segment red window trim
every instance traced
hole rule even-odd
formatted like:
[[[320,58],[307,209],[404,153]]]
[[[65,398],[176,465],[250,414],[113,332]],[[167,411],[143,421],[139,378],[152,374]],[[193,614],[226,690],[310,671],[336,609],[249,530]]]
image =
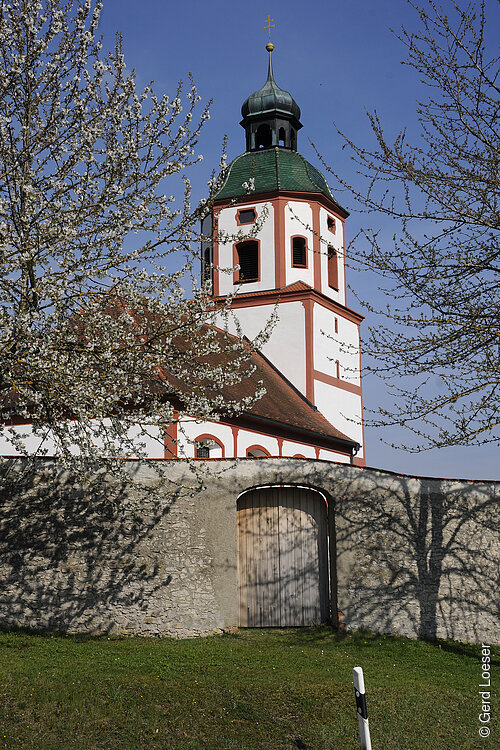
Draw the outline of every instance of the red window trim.
[[[291,236],[290,239],[291,264],[292,268],[307,269],[308,267],[308,244],[306,236],[296,234]],[[293,258],[293,241],[296,237],[304,240],[305,244],[305,265],[295,265]]]
[[[263,446],[255,444],[248,447],[247,446],[246,453],[246,457],[249,458],[261,458],[260,456],[258,457],[249,456],[249,452],[254,449],[257,449],[262,451],[267,455],[263,457],[271,457],[271,455]]]
[[[337,251],[333,246],[329,245],[327,250],[328,278],[328,283],[329,287],[338,291],[339,289],[339,278],[338,259],[338,255]]]
[[[233,285],[257,283],[261,281],[261,244],[260,240],[253,238],[248,238],[248,240],[244,239],[237,242],[233,244],[233,267],[239,264],[238,252],[237,251],[237,246],[243,242],[252,241],[256,242],[258,246],[258,276],[256,279],[248,280],[244,280],[240,281],[239,276],[239,269],[233,272]]]
[[[329,214],[327,214],[327,228],[332,234],[336,234],[336,221],[335,217],[334,217]],[[329,221],[333,221],[333,227],[332,229],[329,225]]]
[[[255,206],[249,206],[251,207],[241,208],[237,209],[236,218],[236,222],[238,226],[250,226],[256,222],[257,218],[257,212]],[[254,220],[251,222],[240,222],[240,213],[242,212],[249,211],[253,209],[254,215]]]
[[[200,442],[203,440],[210,440],[216,443],[222,450],[222,458],[225,458],[225,447],[221,440],[213,435],[207,433],[203,433],[195,438],[194,442],[195,452],[195,459],[196,457],[196,443]],[[206,459],[199,459],[202,460],[208,460]]]

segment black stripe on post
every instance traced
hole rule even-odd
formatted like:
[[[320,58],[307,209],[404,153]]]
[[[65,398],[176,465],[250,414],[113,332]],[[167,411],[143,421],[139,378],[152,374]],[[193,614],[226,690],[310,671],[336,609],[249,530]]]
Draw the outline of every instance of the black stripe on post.
[[[354,689],[356,701],[356,708],[358,713],[362,718],[366,719],[368,718],[366,698],[366,693],[360,693],[356,688]]]

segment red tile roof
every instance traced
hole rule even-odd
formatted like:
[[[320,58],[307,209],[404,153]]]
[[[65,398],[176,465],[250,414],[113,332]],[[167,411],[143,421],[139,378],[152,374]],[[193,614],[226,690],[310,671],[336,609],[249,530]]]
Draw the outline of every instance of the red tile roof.
[[[220,413],[220,419],[232,421],[239,419],[267,425],[267,430],[271,433],[279,431],[293,433],[304,441],[314,444],[314,437],[325,446],[325,442],[341,444],[347,451],[357,443],[334,427],[260,352],[252,350],[248,342],[249,361],[243,367],[243,376],[239,383],[221,388],[214,383],[212,394],[201,372],[197,372],[197,361],[191,360],[190,372],[179,376],[165,369],[145,385],[145,391],[163,394],[168,400],[182,402],[183,394],[196,393],[198,384],[203,384],[203,392],[209,397],[221,394],[226,401],[240,401],[246,397],[253,397],[262,383],[266,392],[260,399],[255,401],[246,413],[233,419],[230,414]],[[237,356],[234,352],[235,337],[219,329],[211,327],[219,341],[220,349],[205,359],[211,364],[230,363],[233,356]],[[171,342],[174,350],[191,358],[193,354],[193,342],[189,343],[181,334]],[[13,391],[2,396],[1,407],[12,412],[12,418],[16,420],[15,409],[17,398]],[[302,281],[284,288],[288,291],[300,291],[311,288]]]
[[[243,376],[239,383],[220,389],[214,386],[213,394],[222,394],[225,400],[239,402],[246,397],[252,397],[258,389],[261,382],[267,392],[258,400],[254,402],[249,410],[242,415],[247,419],[260,420],[301,432],[311,434],[311,443],[314,435],[319,438],[348,444],[352,446],[358,444],[335,427],[318,411],[314,405],[291,384],[286,377],[269,362],[263,354],[255,350],[251,352],[249,344],[249,362],[243,368],[249,373]],[[181,395],[185,387],[181,381],[164,371],[165,380]],[[228,340],[235,338],[220,329],[219,333],[221,348],[227,348]],[[230,354],[217,352],[210,357],[212,363],[220,362],[221,357],[230,361]],[[174,342],[179,349],[183,348],[183,341],[178,339]],[[224,419],[223,413],[220,419]]]
[[[243,380],[239,385],[243,396],[246,389],[249,394],[259,378],[263,383],[267,393],[252,405],[250,414],[301,430],[311,432],[323,437],[344,441],[354,445],[356,442],[333,426],[278,370],[274,368],[260,352],[254,352],[252,356],[252,363],[256,365],[256,370],[247,383]]]
[[[282,293],[293,293],[298,292],[311,291],[313,288],[301,280],[287,286],[277,289],[271,289],[260,291],[244,292],[238,293],[235,295],[237,299],[242,299],[252,297],[270,295],[274,295]],[[218,300],[227,299],[226,295],[222,295],[214,299]]]

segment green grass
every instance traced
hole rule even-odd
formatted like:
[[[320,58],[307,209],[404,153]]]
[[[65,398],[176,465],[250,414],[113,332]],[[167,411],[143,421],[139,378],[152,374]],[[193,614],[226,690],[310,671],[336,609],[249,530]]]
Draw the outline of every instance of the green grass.
[[[93,750],[117,749],[240,750],[360,750],[352,684],[352,667],[361,665],[364,669],[373,748],[377,750],[487,750],[500,745],[499,701],[491,707],[496,721],[489,740],[478,737],[480,647],[442,642],[434,644],[398,638],[359,634],[335,636],[328,628],[274,631],[268,630],[244,631],[237,635],[180,641],[131,638],[118,639],[53,636],[19,633],[0,633],[0,696],[2,712],[0,748],[66,749]],[[498,648],[494,650],[493,686],[500,695]]]

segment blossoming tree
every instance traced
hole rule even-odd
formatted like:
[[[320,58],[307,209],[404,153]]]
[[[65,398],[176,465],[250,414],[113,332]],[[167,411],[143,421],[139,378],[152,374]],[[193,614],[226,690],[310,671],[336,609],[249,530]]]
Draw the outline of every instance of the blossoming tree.
[[[499,442],[500,343],[499,144],[499,59],[493,45],[494,3],[462,3],[458,0],[409,2],[419,18],[414,29],[403,28],[400,37],[408,52],[406,63],[418,73],[427,95],[416,104],[420,138],[413,143],[405,128],[393,139],[375,112],[368,115],[375,146],[358,145],[338,131],[357,168],[356,186],[349,183],[332,170],[338,184],[350,191],[363,210],[395,221],[395,235],[390,239],[366,223],[351,247],[350,257],[363,269],[369,269],[380,276],[383,305],[362,301],[369,310],[380,314],[370,331],[365,349],[373,359],[364,362],[364,370],[382,378],[393,402],[371,421],[375,426],[405,426],[415,439],[403,448],[414,451],[457,445],[480,445]]]
[[[180,208],[165,194],[166,184],[200,159],[195,150],[201,126],[208,117],[208,109],[202,109],[192,80],[187,89],[180,84],[174,96],[157,96],[150,85],[138,92],[134,74],[126,71],[120,36],[113,51],[104,55],[97,30],[102,4],[91,0],[14,0],[2,6],[0,20],[0,387],[2,402],[0,430],[18,453],[42,455],[48,450],[71,466],[113,468],[124,455],[145,456],[145,440],[155,434],[161,440],[161,428],[174,418],[174,408],[201,418],[217,418],[222,409],[237,412],[247,405],[222,399],[221,390],[243,376],[250,348],[239,338],[222,337],[209,326],[215,313],[207,289],[197,287],[189,300],[183,288],[197,274],[200,209],[191,210],[188,178]],[[29,446],[18,427],[29,422],[31,435]]]

